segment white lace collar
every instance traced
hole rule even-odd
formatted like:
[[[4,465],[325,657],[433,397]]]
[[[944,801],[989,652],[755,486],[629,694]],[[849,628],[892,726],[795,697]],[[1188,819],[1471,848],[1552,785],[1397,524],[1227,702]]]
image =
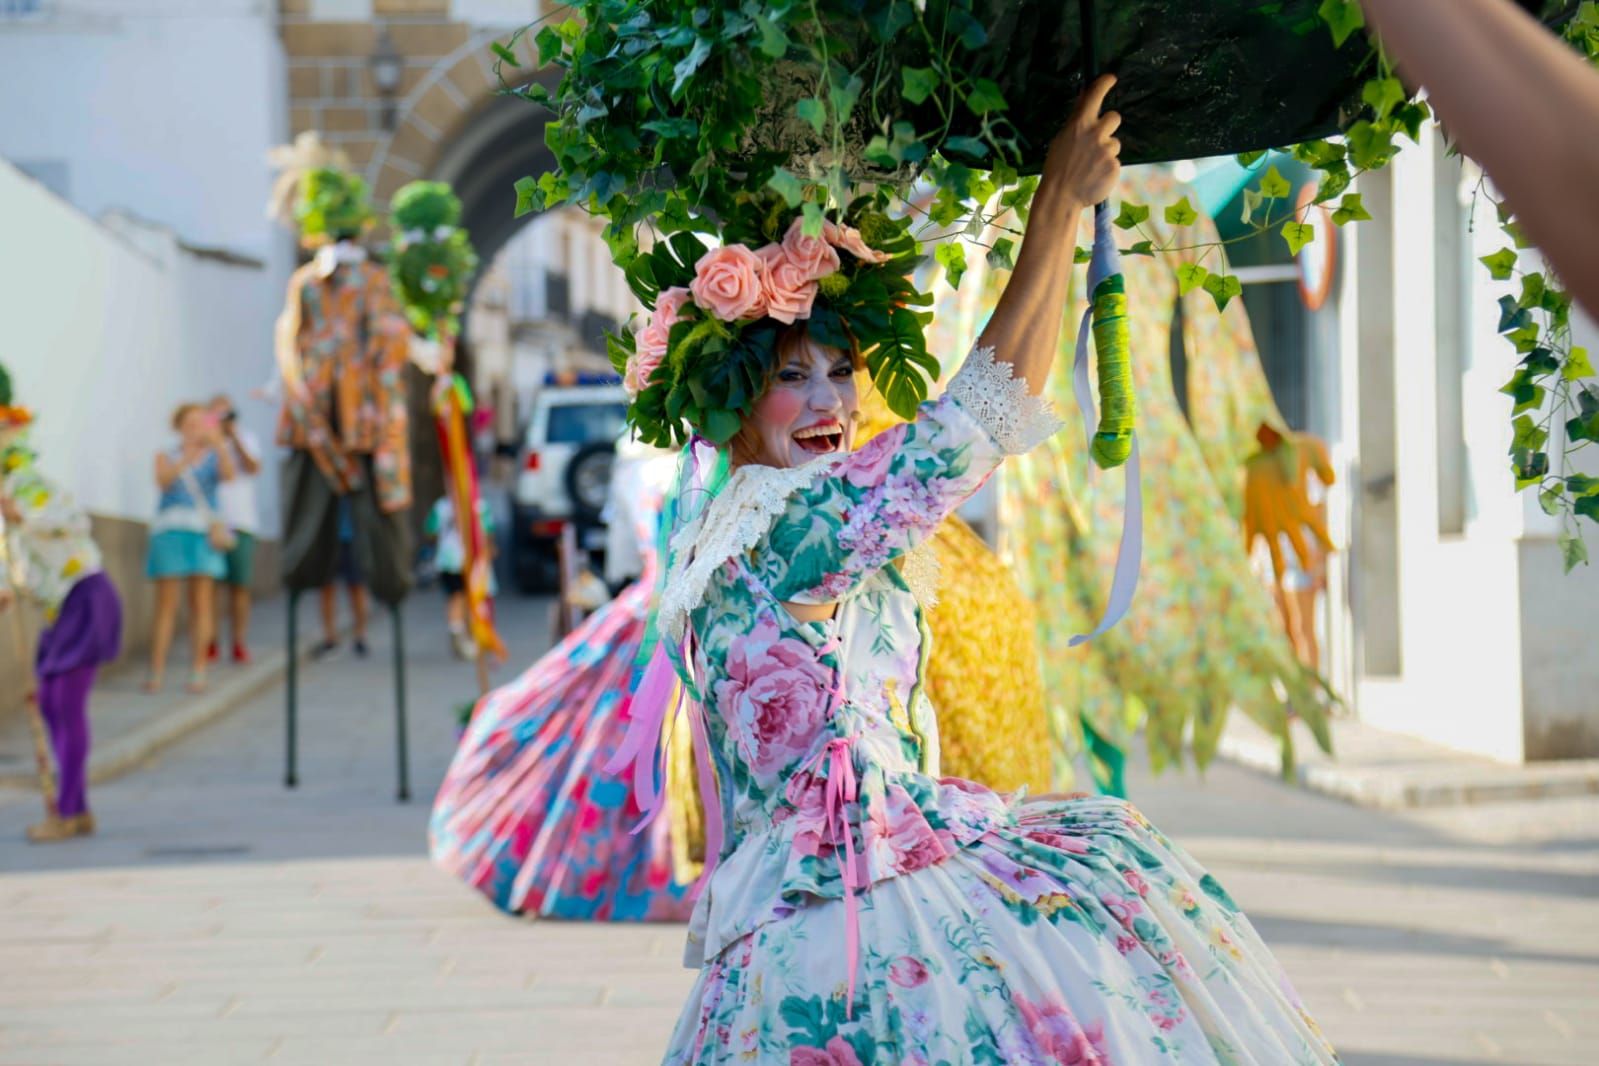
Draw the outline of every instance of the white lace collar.
[[[662,595],[657,610],[657,624],[662,635],[675,644],[681,642],[686,632],[688,615],[701,604],[712,577],[724,563],[756,547],[769,531],[773,522],[785,509],[790,496],[813,481],[828,474],[846,458],[846,453],[822,457],[797,467],[785,468],[751,464],[735,470],[710,504],[671,536]]]

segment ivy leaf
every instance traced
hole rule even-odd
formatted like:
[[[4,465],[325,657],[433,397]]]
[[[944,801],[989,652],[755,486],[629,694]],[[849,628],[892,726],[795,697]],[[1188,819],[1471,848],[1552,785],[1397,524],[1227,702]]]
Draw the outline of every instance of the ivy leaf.
[[[1198,220],[1198,213],[1191,205],[1187,196],[1183,196],[1177,203],[1166,207],[1164,214],[1166,222],[1178,227],[1190,225]]]
[[[1517,401],[1511,413],[1514,417],[1520,415],[1526,411],[1540,409],[1547,394],[1546,389],[1540,386],[1530,384],[1522,389],[1518,389],[1514,397]]]
[[[1514,250],[1507,248],[1488,256],[1479,257],[1479,261],[1486,266],[1494,280],[1508,280],[1511,276],[1518,259],[1518,255]]]
[[[1341,200],[1339,206],[1333,213],[1333,220],[1336,225],[1343,226],[1352,221],[1368,221],[1373,218],[1363,205],[1363,193],[1348,193]]]
[[[561,50],[561,41],[552,28],[546,27],[538,36],[539,54],[541,66],[547,64],[554,55],[559,55]],[[492,50],[500,61],[512,67],[519,67],[520,63],[514,53],[502,43],[496,41],[491,44]],[[555,38],[555,46],[552,54],[547,58],[544,45],[544,37],[545,33]]]
[[[1412,101],[1403,104],[1395,109],[1391,117],[1392,122],[1399,128],[1416,144],[1421,144],[1421,131],[1432,114],[1430,107],[1425,101]]]
[[[821,100],[813,98],[807,98],[799,101],[796,106],[798,116],[810,124],[819,136],[823,134],[825,129],[827,116],[825,106]]]
[[[964,245],[952,241],[938,246],[935,251],[935,260],[944,267],[947,279],[952,288],[958,287],[967,267]]]
[[[1511,239],[1517,250],[1523,250],[1532,247],[1532,242],[1525,232],[1524,228],[1519,222],[1511,221],[1503,224],[1502,229]]]
[[[1290,250],[1291,254],[1297,256],[1305,246],[1314,241],[1315,237],[1315,228],[1310,224],[1290,221],[1283,224],[1282,235]]]
[[[1205,284],[1206,280],[1210,275],[1209,270],[1200,264],[1191,262],[1180,265],[1176,271],[1180,294],[1184,295]]]
[[[946,139],[943,143],[943,148],[950,151],[957,152],[974,160],[981,160],[989,153],[988,145],[977,137],[965,136],[954,136]]]
[[[1507,334],[1515,330],[1523,328],[1531,324],[1531,318],[1526,309],[1521,306],[1515,297],[1505,294],[1498,302],[1501,312],[1497,332],[1501,334]]]
[[[977,115],[982,116],[994,111],[1006,110],[1008,105],[998,85],[990,79],[978,78],[972,91],[966,98],[967,106]]]
[[[1343,194],[1351,184],[1352,178],[1347,165],[1341,162],[1331,166],[1325,171],[1314,201],[1319,204],[1325,203]]]
[[[1241,296],[1242,288],[1240,280],[1235,276],[1212,273],[1204,282],[1204,289],[1211,294],[1219,312],[1224,311],[1233,298]]]
[[[1357,168],[1364,170],[1380,169],[1390,160],[1394,152],[1392,128],[1363,120],[1354,124],[1345,135],[1350,148],[1350,157]]]
[[[1564,564],[1564,572],[1568,575],[1578,564],[1588,564],[1588,557],[1585,545],[1581,538],[1577,535],[1562,531],[1559,537],[1559,541]]]
[[[1522,449],[1515,449],[1513,456],[1512,466],[1516,480],[1516,490],[1520,490],[1541,483],[1548,473],[1548,455],[1541,452],[1532,452]]]
[[[1278,168],[1274,164],[1260,180],[1260,193],[1265,197],[1275,199],[1285,199],[1291,194],[1292,188],[1287,179],[1282,176]]]
[[[1247,169],[1252,167],[1267,154],[1263,150],[1236,154],[1235,160],[1239,166]]]
[[[1074,264],[1085,264],[1092,261],[1092,252],[1090,248],[1079,246],[1074,249]]]
[[[1527,273],[1522,278],[1522,294],[1517,304],[1523,308],[1541,307],[1546,293],[1546,285],[1544,276],[1540,273]]]
[[[1336,47],[1342,47],[1350,35],[1365,25],[1363,13],[1356,0],[1323,0],[1318,10],[1319,15],[1329,28]]]
[[[936,72],[930,68],[905,68],[902,72],[903,86],[902,95],[906,101],[912,104],[921,104],[934,92],[938,89],[941,80]]]
[[[1264,193],[1246,188],[1243,192],[1243,199],[1244,203],[1241,221],[1243,225],[1251,225],[1255,211],[1259,209],[1266,199]]]
[[[822,236],[825,219],[824,213],[820,204],[814,201],[807,201],[804,205],[802,213],[802,235],[807,237],[818,238]]]
[[[1537,425],[1530,415],[1523,414],[1513,420],[1514,435],[1511,449],[1523,448],[1536,453],[1547,442],[1548,432]]]
[[[525,176],[515,181],[516,201],[514,217],[519,218],[536,209],[541,198],[538,182],[530,176]]]
[[[1008,238],[999,238],[987,255],[987,262],[992,269],[1009,270],[1014,269],[1014,241]]]
[[[678,99],[685,83],[694,75],[709,56],[712,49],[712,42],[707,37],[696,37],[689,54],[677,63],[673,67],[674,80],[670,91],[673,99]]]
[[[864,84],[860,76],[851,76],[848,80],[833,85],[829,95],[829,100],[837,117],[837,121],[841,127],[847,124],[864,88]]]
[[[1152,241],[1144,239],[1123,250],[1123,254],[1141,256],[1154,257],[1156,252]],[[1086,258],[1091,259],[1091,252]],[[1078,251],[1087,251],[1082,249]]]
[[[1561,511],[1562,494],[1556,488],[1543,491],[1539,495],[1539,504],[1541,509],[1550,516],[1558,516]]]
[[[1599,495],[1599,478],[1579,474],[1568,476],[1565,480],[1566,488],[1573,496],[1582,497],[1587,497]]]
[[[1538,345],[1542,331],[1535,325],[1527,325],[1508,334],[1508,338],[1515,346],[1518,353],[1525,354],[1532,352]]]
[[[1121,203],[1121,210],[1113,223],[1118,227],[1125,230],[1133,229],[1148,219],[1150,215],[1149,207],[1125,200]]]
[[[763,13],[757,13],[754,18],[761,35],[760,51],[767,56],[776,59],[781,59],[787,52],[789,43],[786,33],[772,18]]]
[[[1594,376],[1596,372],[1589,358],[1586,348],[1573,346],[1561,370],[1563,380],[1572,381]]]
[[[800,179],[788,170],[779,168],[767,181],[767,186],[776,191],[790,208],[798,206],[803,199],[804,189]]]
[[[1378,119],[1385,119],[1399,106],[1405,102],[1406,96],[1403,86],[1397,78],[1388,77],[1370,79],[1365,85],[1362,92],[1362,100],[1375,111]]]

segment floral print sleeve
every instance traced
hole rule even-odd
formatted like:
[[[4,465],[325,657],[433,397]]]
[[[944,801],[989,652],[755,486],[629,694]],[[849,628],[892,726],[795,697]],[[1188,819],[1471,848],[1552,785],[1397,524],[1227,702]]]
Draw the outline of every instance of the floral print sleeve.
[[[753,571],[780,601],[821,604],[843,599],[867,576],[916,547],[962,502],[981,486],[1006,455],[1026,453],[1061,426],[1046,402],[1029,394],[1023,381],[1012,377],[1010,364],[994,361],[992,349],[976,348],[940,399],[923,405],[914,421],[879,435],[791,498],[754,560]]]

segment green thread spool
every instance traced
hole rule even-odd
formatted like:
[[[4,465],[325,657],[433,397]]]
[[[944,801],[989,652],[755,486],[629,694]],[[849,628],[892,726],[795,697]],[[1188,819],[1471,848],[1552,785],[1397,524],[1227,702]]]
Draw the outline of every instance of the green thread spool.
[[[1123,275],[1116,273],[1102,281],[1095,289],[1092,314],[1092,328],[1096,352],[1100,402],[1100,419],[1091,447],[1091,456],[1100,469],[1112,469],[1123,464],[1129,456],[1136,408],[1130,369],[1130,338],[1127,322],[1127,301]]]

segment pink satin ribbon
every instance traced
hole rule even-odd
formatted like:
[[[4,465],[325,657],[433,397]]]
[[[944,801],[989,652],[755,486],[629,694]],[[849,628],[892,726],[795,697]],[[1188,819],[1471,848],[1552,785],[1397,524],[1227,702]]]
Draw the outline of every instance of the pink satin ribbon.
[[[693,891],[702,890],[718,862],[725,837],[722,807],[711,760],[702,707],[680,682],[664,639],[656,648],[630,701],[631,719],[621,747],[603,769],[616,776],[632,768],[631,790],[643,817],[630,833],[637,834],[646,828],[665,810],[665,785],[669,750],[667,731],[680,713],[688,713],[696,758],[706,836],[706,859],[703,872]],[[684,662],[691,661],[691,642],[686,639],[681,650]]]
[[[857,893],[866,888],[866,876],[858,867],[846,805],[858,802],[859,790],[853,760],[854,737],[835,737],[826,744],[811,761],[810,766],[819,769],[825,765],[826,771],[824,798],[825,821],[829,831],[843,837],[843,851],[839,862],[845,889],[844,899],[846,922],[846,957],[849,974],[848,985],[847,1016],[852,1018],[860,951],[859,903]]]

